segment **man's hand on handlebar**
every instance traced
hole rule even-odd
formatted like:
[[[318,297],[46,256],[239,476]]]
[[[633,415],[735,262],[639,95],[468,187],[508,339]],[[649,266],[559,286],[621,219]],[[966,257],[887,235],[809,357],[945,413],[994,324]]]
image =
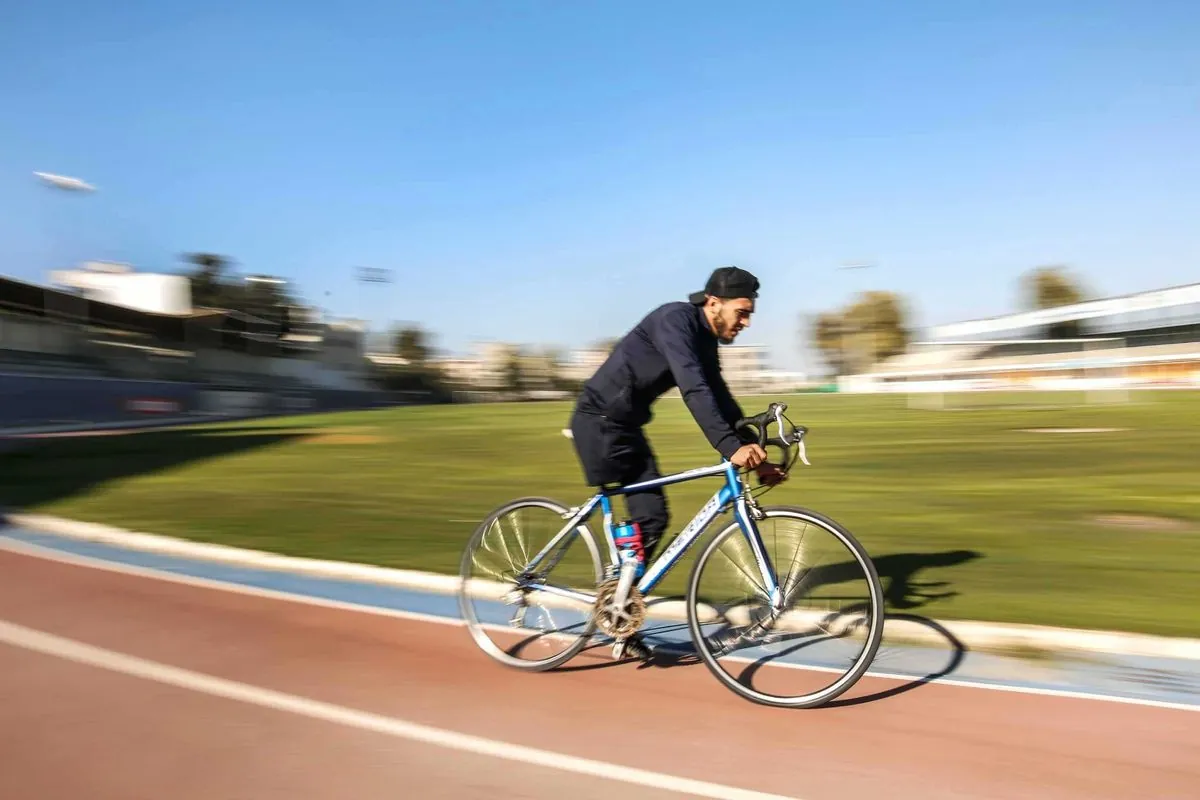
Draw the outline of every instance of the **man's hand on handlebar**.
[[[788,474],[781,464],[768,463],[765,446],[777,446],[785,451],[784,465],[788,460],[785,454],[791,446],[799,445],[801,457],[804,461],[802,436],[807,430],[803,428],[796,428],[789,434],[786,429],[782,414],[788,406],[783,403],[772,403],[768,410],[754,416],[740,420],[734,426],[739,433],[748,434],[759,441],[743,445],[730,457],[731,463],[742,469],[754,469],[757,473],[760,485],[772,487],[786,481]],[[766,432],[771,421],[776,422],[779,427],[779,435],[772,437]]]
[[[764,462],[757,466],[756,471],[761,485],[771,487],[775,486],[787,480],[789,474],[775,464]]]
[[[744,445],[737,450],[730,458],[731,463],[740,468],[756,468],[766,460],[767,454],[763,447],[752,443]]]
[[[766,486],[775,486],[787,479],[787,473],[777,465],[766,461],[767,455],[765,449],[754,443],[743,446],[731,456],[730,460],[736,467],[756,470],[760,484]]]

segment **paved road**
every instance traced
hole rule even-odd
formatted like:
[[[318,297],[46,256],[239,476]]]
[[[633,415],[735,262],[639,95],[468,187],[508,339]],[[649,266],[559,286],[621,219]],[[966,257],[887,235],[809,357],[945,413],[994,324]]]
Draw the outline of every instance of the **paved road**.
[[[798,798],[1022,798],[1193,797],[1200,778],[1200,714],[1190,711],[933,684],[891,695],[897,681],[866,678],[845,698],[866,700],[813,711],[785,711],[754,706],[721,689],[703,667],[645,668],[612,663],[603,651],[587,651],[561,672],[531,675],[500,668],[475,649],[460,626],[293,602],[74,565],[28,554],[0,553],[0,797],[353,798],[444,797],[737,797],[730,787]],[[609,779],[589,773],[599,762],[617,766]]]

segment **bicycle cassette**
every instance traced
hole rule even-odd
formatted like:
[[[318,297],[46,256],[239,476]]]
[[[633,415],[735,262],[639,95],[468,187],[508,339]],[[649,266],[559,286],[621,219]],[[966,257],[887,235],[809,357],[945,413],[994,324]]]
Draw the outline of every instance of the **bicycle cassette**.
[[[625,639],[639,630],[646,617],[647,607],[644,599],[635,587],[631,586],[622,608],[614,607],[615,594],[618,586],[618,579],[613,579],[600,584],[594,605],[594,615],[597,627],[605,634],[619,640]]]

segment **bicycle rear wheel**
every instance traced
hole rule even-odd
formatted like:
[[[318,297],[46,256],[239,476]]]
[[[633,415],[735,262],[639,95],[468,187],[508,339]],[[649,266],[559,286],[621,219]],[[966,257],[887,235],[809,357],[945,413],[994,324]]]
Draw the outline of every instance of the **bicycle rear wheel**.
[[[602,577],[603,564],[593,536],[586,524],[578,524],[544,560],[532,580],[519,580],[528,563],[568,523],[567,508],[550,499],[529,496],[512,501],[491,512],[475,530],[464,551],[460,566],[459,608],[472,638],[485,653],[507,666],[530,671],[547,670],[566,662],[583,648],[595,630],[591,600]],[[543,591],[537,585],[580,593],[576,598]]]
[[[779,506],[763,509],[763,518],[755,522],[775,573],[774,579],[784,596],[783,612],[774,613],[749,541],[735,521],[714,537],[700,554],[690,576],[687,597],[688,623],[697,652],[717,680],[739,695],[756,703],[781,707],[810,708],[827,703],[854,685],[872,662],[882,636],[884,612],[883,592],[873,562],[863,547],[845,528],[827,517],[804,508]]]

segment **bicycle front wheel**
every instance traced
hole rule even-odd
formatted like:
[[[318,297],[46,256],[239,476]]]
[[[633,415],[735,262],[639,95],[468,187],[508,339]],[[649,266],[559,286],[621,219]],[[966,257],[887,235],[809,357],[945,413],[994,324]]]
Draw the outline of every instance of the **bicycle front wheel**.
[[[599,551],[587,523],[580,523],[563,537],[536,568],[529,570],[529,562],[563,530],[569,519],[566,508],[549,498],[528,497],[509,502],[489,514],[476,529],[463,553],[460,569],[459,608],[472,638],[485,653],[507,666],[532,671],[548,670],[565,662],[583,648],[595,630],[592,601],[604,570]]]
[[[779,506],[764,509],[756,525],[774,573],[773,578],[783,596],[783,610],[775,612],[751,543],[736,521],[715,536],[700,554],[691,573],[687,594],[688,625],[698,654],[715,677],[728,688],[752,702],[779,707],[810,708],[825,704],[850,688],[867,670],[881,642],[884,613],[883,594],[877,572],[867,552],[848,530],[826,516],[804,508]]]

